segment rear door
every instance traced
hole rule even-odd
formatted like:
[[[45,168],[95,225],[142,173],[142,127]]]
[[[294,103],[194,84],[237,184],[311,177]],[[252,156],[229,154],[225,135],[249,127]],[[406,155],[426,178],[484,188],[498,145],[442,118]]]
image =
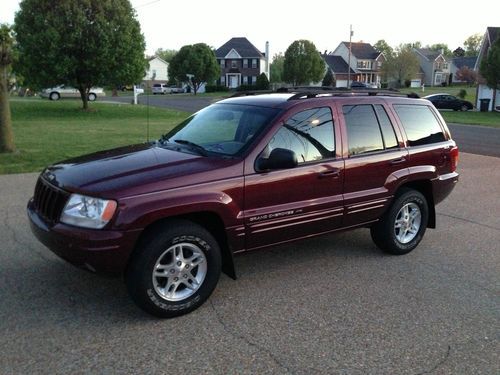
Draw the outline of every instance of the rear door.
[[[341,226],[343,212],[342,193],[344,163],[341,157],[341,147],[338,124],[333,120],[332,109],[329,105],[295,111],[284,117],[285,121],[267,137],[246,166],[245,181],[245,205],[246,245],[247,249],[256,248],[330,231]],[[260,157],[267,157],[274,148],[285,148],[295,152],[299,162],[297,167],[288,169],[265,171],[255,170],[255,161]]]
[[[344,145],[347,151],[345,155],[345,169],[344,196],[345,214],[343,226],[351,226],[373,221],[379,218],[389,204],[394,189],[397,183],[405,179],[408,171],[408,152],[404,147],[403,139],[398,127],[394,125],[395,121],[382,100],[371,103],[361,104],[356,100],[342,102],[340,110],[343,114],[343,122],[346,132]]]

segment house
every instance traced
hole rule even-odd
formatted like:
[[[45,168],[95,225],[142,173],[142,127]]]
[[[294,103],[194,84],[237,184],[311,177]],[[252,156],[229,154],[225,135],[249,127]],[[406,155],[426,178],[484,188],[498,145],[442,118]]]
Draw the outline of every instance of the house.
[[[419,61],[420,67],[420,75],[421,82],[427,86],[438,86],[449,83],[450,69],[449,62],[443,54],[444,53],[425,48],[414,48],[413,50]]]
[[[474,69],[479,73],[480,66],[482,61],[486,58],[490,49],[493,44],[500,36],[500,27],[488,27],[483,37],[479,54]],[[481,109],[481,99],[490,99],[488,111],[493,111],[493,97],[495,91],[496,93],[496,101],[495,99],[496,106],[500,105],[500,90],[494,90],[488,87],[485,82],[483,78],[479,76],[479,83],[477,89],[477,100],[476,107]]]
[[[381,82],[381,69],[382,65],[386,60],[384,54],[378,51],[369,43],[357,42],[341,42],[337,48],[329,54],[336,56],[340,56],[350,67],[356,74],[356,79],[350,78],[353,80],[358,80],[379,87]],[[351,47],[350,52],[349,54],[349,46]]]
[[[335,81],[335,87],[347,87],[348,80],[349,78],[348,69],[350,69],[350,78],[352,82],[353,81],[359,80],[359,75],[353,70],[349,68],[347,63],[341,56],[337,56],[325,53],[322,57],[326,64],[327,68],[331,70],[333,74]]]
[[[460,83],[465,82],[457,79],[456,76],[457,71],[458,71],[465,66],[469,68],[470,70],[474,70],[475,65],[477,60],[477,56],[472,56],[474,57],[458,57],[451,59],[450,72],[451,82],[454,83]]]
[[[148,59],[149,65],[148,69],[143,79],[144,82],[147,87],[151,87],[153,81],[156,83],[167,83],[168,79],[169,79],[168,74],[168,63],[164,60],[157,56],[153,56]]]
[[[269,80],[269,42],[266,42],[266,50],[264,53],[260,51],[245,37],[236,37],[231,39],[215,51],[216,58],[220,68],[220,77],[217,81],[217,84],[235,89],[241,85],[255,85],[258,76],[262,73],[265,73]]]

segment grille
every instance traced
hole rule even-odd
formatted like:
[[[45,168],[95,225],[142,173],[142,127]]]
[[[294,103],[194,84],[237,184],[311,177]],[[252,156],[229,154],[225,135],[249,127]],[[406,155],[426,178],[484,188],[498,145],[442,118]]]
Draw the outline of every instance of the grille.
[[[37,182],[34,195],[34,203],[37,213],[43,217],[47,221],[54,223],[58,220],[69,196],[69,194],[49,184],[40,177]]]

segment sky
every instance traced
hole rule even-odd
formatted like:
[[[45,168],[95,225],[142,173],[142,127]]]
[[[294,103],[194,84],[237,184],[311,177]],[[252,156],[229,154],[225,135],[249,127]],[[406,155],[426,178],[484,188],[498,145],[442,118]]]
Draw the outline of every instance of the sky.
[[[333,51],[341,41],[349,40],[349,28],[352,23],[353,42],[361,41],[373,44],[383,38],[393,47],[401,43],[420,41],[424,44],[446,43],[451,50],[463,45],[463,41],[469,36],[476,33],[484,34],[487,26],[500,26],[500,1],[480,0],[469,2],[425,0],[414,1],[400,0],[366,0],[346,1],[324,0],[254,0],[225,2],[200,0],[131,0],[147,43],[146,53],[151,56],[158,48],[179,50],[183,45],[203,42],[214,48],[220,47],[232,37],[245,37],[260,50],[264,52],[266,40],[270,42],[270,55],[280,52],[284,53],[290,44],[299,39],[311,40],[320,52]],[[13,23],[15,13],[19,8],[19,0],[0,0],[0,23]]]

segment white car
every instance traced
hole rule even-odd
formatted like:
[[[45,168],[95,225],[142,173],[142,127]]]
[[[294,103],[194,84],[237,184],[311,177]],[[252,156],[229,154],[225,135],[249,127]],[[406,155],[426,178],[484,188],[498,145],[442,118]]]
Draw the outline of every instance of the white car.
[[[75,88],[70,86],[64,85],[60,85],[55,87],[42,90],[41,96],[49,98],[51,100],[58,100],[61,98],[80,98],[80,92]],[[92,87],[89,92],[88,97],[88,101],[95,101],[98,96],[104,96],[105,94],[103,88],[96,87]]]

